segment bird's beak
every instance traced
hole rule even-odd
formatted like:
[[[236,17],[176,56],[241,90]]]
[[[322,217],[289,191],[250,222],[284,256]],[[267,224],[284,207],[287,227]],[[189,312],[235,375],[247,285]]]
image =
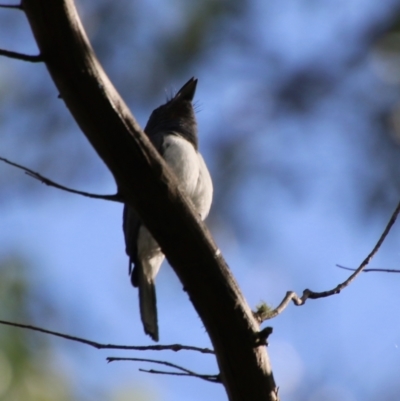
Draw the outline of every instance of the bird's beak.
[[[198,80],[196,78],[192,77],[188,82],[184,84],[182,88],[178,91],[173,100],[185,100],[192,101],[194,97]]]

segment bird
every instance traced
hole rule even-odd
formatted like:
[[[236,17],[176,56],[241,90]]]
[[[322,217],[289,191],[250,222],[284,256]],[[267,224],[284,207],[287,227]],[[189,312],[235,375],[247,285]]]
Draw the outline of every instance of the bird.
[[[146,125],[144,131],[156,149],[166,162],[178,180],[180,187],[190,198],[202,220],[206,218],[210,210],[213,196],[213,186],[211,177],[205,162],[199,151],[197,125],[193,102],[198,80],[192,76],[172,98],[152,112]],[[130,206],[125,203],[123,213],[123,228],[126,250],[129,260],[129,273],[132,285],[138,289],[140,313],[144,331],[148,335],[155,341],[159,341],[159,335],[155,283],[155,279],[165,257],[156,241],[146,227],[141,221],[136,211]]]

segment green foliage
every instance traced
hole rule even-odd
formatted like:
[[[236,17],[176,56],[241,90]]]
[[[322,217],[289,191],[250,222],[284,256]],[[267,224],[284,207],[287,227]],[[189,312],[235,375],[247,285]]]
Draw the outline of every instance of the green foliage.
[[[21,400],[34,401],[48,401],[52,400],[65,401],[72,400],[70,385],[63,374],[62,370],[51,362],[56,359],[48,339],[44,336],[30,331],[2,325],[0,329],[0,401],[17,401]],[[30,293],[30,287],[27,277],[26,265],[19,257],[11,256],[0,260],[0,316],[2,320],[6,320],[22,322],[31,322],[32,318],[29,308],[29,302],[44,302],[36,299]]]
[[[266,319],[272,311],[273,309],[274,308],[263,301],[261,301],[256,307],[255,316],[256,314],[257,318],[261,320],[261,321]]]

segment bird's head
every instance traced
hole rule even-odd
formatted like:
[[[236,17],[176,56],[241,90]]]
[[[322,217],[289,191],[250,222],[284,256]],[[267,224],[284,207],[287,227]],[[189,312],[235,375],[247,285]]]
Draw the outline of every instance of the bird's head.
[[[198,145],[197,134],[197,125],[192,101],[195,94],[197,83],[197,79],[191,78],[176,94],[174,97],[153,111],[148,121],[144,130],[146,134],[150,136],[162,131],[168,132],[169,131],[180,135],[192,143],[196,150]]]

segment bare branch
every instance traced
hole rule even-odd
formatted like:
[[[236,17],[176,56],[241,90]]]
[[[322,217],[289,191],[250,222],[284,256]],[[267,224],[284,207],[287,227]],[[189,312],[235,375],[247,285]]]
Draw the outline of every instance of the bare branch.
[[[303,305],[308,298],[313,299],[317,299],[334,295],[340,293],[345,288],[351,284],[370,262],[379,250],[395,222],[400,212],[400,202],[399,202],[384,230],[375,246],[369,254],[360,265],[348,279],[338,285],[333,289],[321,292],[315,292],[308,289],[304,290],[302,295],[300,298],[295,292],[291,291],[287,292],[284,298],[278,307],[263,316],[258,316],[258,320],[261,322],[273,318],[282,313],[291,300],[297,306]]]
[[[285,310],[289,303],[292,301],[298,306],[303,304],[307,298],[310,291],[311,290],[305,290],[303,293],[303,297],[301,298],[300,299],[296,293],[292,291],[288,291],[278,307],[274,309],[263,314],[257,314],[257,318],[260,323],[266,320],[272,319],[273,318],[277,316]],[[304,295],[306,297],[303,299]]]
[[[0,55],[3,56],[14,59],[16,59],[29,62],[43,62],[44,58],[40,55],[29,55],[3,49],[0,49]]]
[[[48,330],[34,326],[30,325],[21,324],[12,322],[0,320],[0,324],[27,329],[40,332],[73,341],[85,344],[93,347],[97,349],[117,349],[121,350],[156,351],[170,350],[175,352],[183,350],[194,351],[206,354],[214,354],[213,350],[207,348],[203,348],[192,346],[188,346],[179,344],[163,345],[139,346],[114,345],[112,344],[104,344],[81,338],[53,331]]]
[[[194,375],[186,373],[178,372],[159,371],[157,370],[152,369],[148,370],[139,368],[139,371],[154,374],[161,374],[175,376],[180,376],[193,377],[200,378],[207,381],[215,383],[221,383],[221,381],[218,375]]]
[[[22,4],[0,4],[0,8],[10,9],[14,9],[23,10]]]
[[[41,54],[45,56],[46,66],[66,106],[99,156],[103,160],[115,179],[119,193],[123,195],[126,204],[135,209],[143,223],[160,246],[181,282],[203,323],[215,350],[221,377],[230,401],[239,401],[244,399],[277,401],[276,386],[266,347],[254,347],[254,333],[259,332],[259,326],[241,292],[220,251],[185,193],[181,190],[176,178],[136,121],[110,81],[96,56],[77,13],[73,0],[22,0],[24,10]]]
[[[368,269],[364,269],[363,272],[378,272],[395,273],[400,273],[400,270],[396,269],[390,269],[374,268],[370,268]],[[347,267],[337,264],[336,265],[336,266],[342,269],[352,271],[356,271],[356,269]]]
[[[75,190],[61,185],[24,166],[18,164],[10,161],[0,156],[0,160],[6,163],[22,170],[29,176],[40,181],[46,185],[68,192],[95,199],[99,199],[123,203],[123,199],[118,193],[113,195],[103,195],[90,193],[82,191]]]
[[[153,370],[149,370],[139,369],[140,371],[144,371],[150,373],[168,374],[175,375],[188,376],[200,378],[204,380],[216,383],[222,383],[218,375],[205,375],[196,373],[179,365],[166,361],[156,360],[152,359],[136,358],[126,358],[112,357],[108,357],[107,360],[109,363],[115,361],[129,361],[146,362],[158,364],[174,368],[180,370],[185,373],[177,372],[166,372]]]

